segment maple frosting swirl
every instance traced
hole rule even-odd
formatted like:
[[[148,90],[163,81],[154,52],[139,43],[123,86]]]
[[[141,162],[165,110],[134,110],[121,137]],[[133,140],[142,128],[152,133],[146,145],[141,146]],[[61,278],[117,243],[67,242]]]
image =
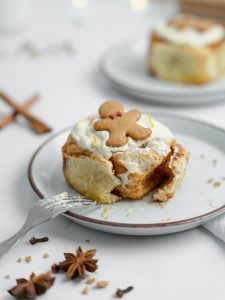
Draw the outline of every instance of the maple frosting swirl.
[[[100,157],[108,159],[112,156],[112,154],[117,152],[134,151],[148,151],[153,148],[158,154],[163,156],[167,155],[170,151],[170,145],[174,138],[172,132],[164,125],[158,121],[154,120],[149,114],[142,114],[141,118],[136,123],[140,125],[145,128],[150,128],[152,131],[151,135],[147,138],[143,140],[135,140],[130,137],[127,138],[127,143],[120,147],[111,147],[106,145],[109,135],[108,131],[96,131],[94,128],[94,123],[100,119],[96,116],[91,116],[77,122],[71,132],[71,136],[80,147],[84,149],[88,149],[89,151],[93,152]]]

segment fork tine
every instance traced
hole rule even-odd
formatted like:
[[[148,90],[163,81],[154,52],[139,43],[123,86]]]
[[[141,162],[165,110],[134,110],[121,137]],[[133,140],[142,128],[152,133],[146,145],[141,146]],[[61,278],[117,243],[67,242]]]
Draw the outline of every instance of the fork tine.
[[[51,213],[53,213],[57,211],[64,212],[70,209],[76,208],[89,207],[93,207],[98,208],[102,206],[95,201],[90,200],[86,197],[79,195],[69,195],[66,193],[64,193],[50,198],[46,198],[41,200],[41,205]]]
[[[72,201],[73,203],[74,201],[81,202],[95,202],[87,198],[81,198],[74,196],[70,196],[72,197],[62,199],[58,199],[54,198],[55,197],[41,199],[40,202],[46,202],[50,203],[53,202],[53,203],[55,202],[59,203],[57,202],[63,203]]]
[[[74,198],[79,199],[89,199],[87,197],[79,195],[75,196],[76,195],[68,195],[67,198],[70,199],[71,198],[76,199]]]
[[[62,194],[54,196],[49,198],[45,198],[40,200],[40,205],[51,212],[58,211],[63,210],[61,211],[69,210],[70,208],[94,206],[99,207],[96,202],[89,199],[83,196],[77,195],[69,195],[66,193],[62,193]]]
[[[72,196],[65,193],[56,196],[43,199],[33,204],[30,209],[25,223],[21,230],[15,235],[9,239],[4,242],[0,244],[0,256],[10,249],[14,245],[30,230],[36,226],[44,223],[49,221],[53,219],[59,215],[67,211],[71,208],[93,207],[95,208],[99,207],[99,205],[87,198],[82,196]]]
[[[47,202],[42,202],[41,205],[42,206],[46,208],[47,209],[52,207],[63,206],[71,206],[69,205],[75,206],[92,205],[96,205],[96,202],[88,200],[84,201],[71,200],[71,201],[60,202],[60,203],[56,201],[57,202],[50,202],[50,203],[46,201]]]

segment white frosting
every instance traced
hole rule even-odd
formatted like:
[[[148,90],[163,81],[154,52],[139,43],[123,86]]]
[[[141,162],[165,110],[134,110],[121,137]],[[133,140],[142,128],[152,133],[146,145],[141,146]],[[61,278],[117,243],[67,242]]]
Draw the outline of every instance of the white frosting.
[[[121,160],[121,161],[126,168],[130,173],[142,174],[146,173],[146,169],[147,171],[150,163],[154,164],[154,161],[149,161],[149,156],[148,159],[148,164],[143,158],[141,161],[139,160],[132,159],[132,156],[128,155],[125,155]],[[149,141],[146,148],[140,148],[135,150],[135,152],[148,153],[152,150],[156,152],[159,156],[164,157],[171,152],[170,146],[166,143],[164,139],[162,141],[158,138]]]
[[[87,149],[99,156],[108,159],[116,152],[133,151],[148,151],[153,148],[159,155],[165,156],[170,150],[168,145],[174,138],[172,133],[166,126],[159,122],[153,119],[151,119],[150,115],[142,115],[142,116],[137,123],[142,126],[146,128],[151,128],[152,132],[149,138],[141,141],[136,141],[129,137],[128,137],[126,145],[119,147],[110,147],[106,145],[106,141],[107,141],[109,137],[109,133],[106,131],[95,131],[93,124],[99,119],[96,116],[88,117],[85,119],[77,122],[72,130],[71,135],[79,146],[84,149]],[[143,145],[145,145],[145,148],[139,148]]]
[[[163,21],[157,25],[155,29],[156,33],[162,38],[167,40],[172,43],[181,44],[187,45],[195,47],[203,47],[220,41],[224,39],[225,35],[225,30],[223,25],[217,24],[212,24],[207,30],[203,31],[198,31],[197,29],[193,28],[178,29],[178,28],[170,24],[166,21]]]

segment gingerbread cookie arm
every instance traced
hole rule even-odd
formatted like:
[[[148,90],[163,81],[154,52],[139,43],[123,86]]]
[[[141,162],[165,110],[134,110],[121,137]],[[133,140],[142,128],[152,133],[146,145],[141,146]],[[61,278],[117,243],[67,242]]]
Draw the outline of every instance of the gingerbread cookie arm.
[[[134,139],[137,140],[143,140],[147,138],[151,135],[151,131],[152,132],[150,128],[146,128],[142,127],[137,124],[133,124],[132,127],[131,125],[127,132],[127,136],[129,136]]]
[[[94,129],[97,131],[106,131],[110,130],[110,126],[109,126],[110,124],[108,123],[107,119],[101,119],[99,120],[94,123]]]
[[[152,132],[150,128],[145,128],[141,126],[136,123],[141,117],[141,112],[138,110],[132,110],[128,112],[127,112],[125,117],[127,118],[128,122],[127,124],[130,124],[128,128],[127,126],[127,135],[136,140],[142,140],[147,138],[151,135],[151,131]],[[134,121],[132,122],[128,121],[130,120]]]
[[[126,134],[126,130],[125,130],[121,128],[120,133],[119,135],[116,129],[116,122],[108,119],[102,119],[97,121],[94,124],[94,129],[97,131],[108,131],[109,133],[109,138],[106,142],[106,145],[111,147],[111,146],[115,147],[119,147],[126,144],[127,140]]]
[[[137,122],[141,117],[141,112],[139,110],[133,109],[135,110],[132,110],[128,112],[127,111],[124,115],[124,119],[125,117],[129,123],[133,121],[133,122]]]

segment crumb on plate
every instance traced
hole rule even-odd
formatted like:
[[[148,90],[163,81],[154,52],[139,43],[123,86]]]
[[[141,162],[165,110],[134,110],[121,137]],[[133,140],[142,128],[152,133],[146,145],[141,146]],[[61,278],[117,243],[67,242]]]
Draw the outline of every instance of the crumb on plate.
[[[99,281],[97,282],[96,283],[96,287],[99,288],[104,288],[108,286],[109,284],[109,282],[107,281]]]
[[[50,255],[48,253],[44,253],[43,256],[43,258],[47,259],[47,257],[48,259]]]
[[[86,281],[87,285],[88,283],[89,285],[94,283],[95,282],[95,278],[88,278]]]
[[[88,286],[85,286],[82,291],[83,296],[84,295],[87,295],[89,293],[89,289]]]
[[[31,256],[26,256],[25,259],[26,262],[29,263],[31,262],[32,258]]]

